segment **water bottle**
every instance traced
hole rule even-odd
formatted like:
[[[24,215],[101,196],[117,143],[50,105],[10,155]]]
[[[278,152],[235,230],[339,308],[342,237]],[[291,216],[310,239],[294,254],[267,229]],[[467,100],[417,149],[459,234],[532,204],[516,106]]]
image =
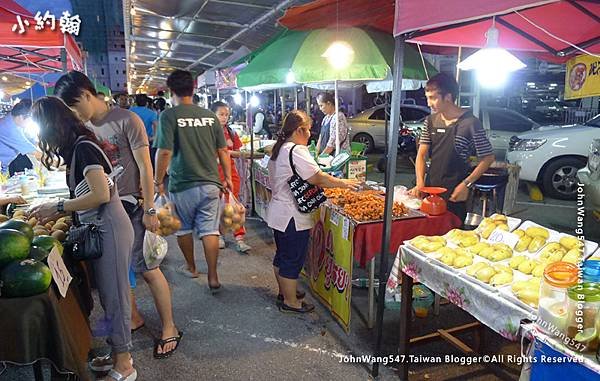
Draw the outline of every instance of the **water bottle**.
[[[317,152],[315,142],[316,141],[312,140],[310,145],[308,149],[311,154],[315,159],[316,161],[317,156]]]

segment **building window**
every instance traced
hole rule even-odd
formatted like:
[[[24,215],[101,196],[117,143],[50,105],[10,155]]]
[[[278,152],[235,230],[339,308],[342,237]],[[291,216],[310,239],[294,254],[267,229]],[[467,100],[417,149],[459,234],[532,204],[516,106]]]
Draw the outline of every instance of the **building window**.
[[[101,74],[104,75],[105,73],[104,68],[101,69]]]
[[[114,57],[115,61],[119,60],[118,59],[118,57]]]
[[[119,88],[120,87],[120,83],[117,83],[117,88]]]
[[[121,44],[121,48],[125,48],[125,45],[123,44]]]
[[[103,80],[103,86],[106,86],[106,84]]]
[[[119,74],[119,70],[117,68],[116,72],[117,76]]]
[[[126,70],[123,70],[122,73],[125,74],[126,74]]]
[[[103,56],[100,56],[100,61],[103,62]]]

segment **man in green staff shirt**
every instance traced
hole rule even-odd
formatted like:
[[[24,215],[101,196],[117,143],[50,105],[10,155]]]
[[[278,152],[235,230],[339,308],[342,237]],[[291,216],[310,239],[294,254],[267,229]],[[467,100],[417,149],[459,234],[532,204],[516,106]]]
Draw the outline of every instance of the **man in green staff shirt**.
[[[193,104],[192,98],[194,86],[193,78],[190,72],[176,69],[167,79],[167,85],[173,94],[172,102],[175,107],[162,111],[154,147],[158,149],[156,157],[155,183],[160,193],[164,193],[164,178],[169,168],[169,182],[168,189],[170,197],[176,208],[176,213],[181,221],[181,229],[176,233],[179,246],[186,260],[186,265],[180,269],[184,274],[194,278],[198,276],[194,258],[194,243],[192,233],[202,240],[208,268],[208,287],[214,293],[221,288],[217,274],[217,260],[219,249],[219,199],[222,185],[232,190],[231,167],[229,154],[222,129],[216,115],[212,112]],[[217,157],[222,166],[226,183],[222,184],[219,176]]]

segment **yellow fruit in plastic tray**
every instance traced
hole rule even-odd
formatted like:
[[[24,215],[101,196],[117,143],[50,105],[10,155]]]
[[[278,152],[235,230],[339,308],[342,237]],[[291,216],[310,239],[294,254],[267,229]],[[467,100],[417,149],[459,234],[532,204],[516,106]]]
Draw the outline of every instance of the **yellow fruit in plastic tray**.
[[[497,226],[494,224],[492,224],[487,226],[482,230],[481,235],[484,239],[487,239],[496,228]]]
[[[488,267],[490,266],[483,262],[479,262],[470,266],[466,271],[467,274],[471,276],[475,276],[475,273],[484,267]]]
[[[487,259],[493,254],[495,250],[494,247],[490,246],[480,251],[478,255],[482,257]]]
[[[570,236],[565,236],[559,239],[560,244],[568,250],[576,248],[582,246],[583,244],[578,238]]]
[[[503,250],[495,250],[488,258],[490,261],[497,262],[511,257],[513,253]]]
[[[517,269],[522,262],[528,259],[526,256],[517,256],[515,257],[514,257],[510,260],[509,265],[512,269]]]
[[[445,246],[445,244],[441,242],[428,242],[424,244],[419,248],[423,251],[423,252],[428,253],[436,251],[440,249]]]
[[[582,259],[582,254],[580,250],[580,249],[575,248],[570,250],[565,254],[561,260],[564,262],[570,262],[568,263],[578,264]]]
[[[497,273],[491,278],[489,283],[494,286],[498,286],[507,284],[512,282],[513,278],[513,277],[512,273],[502,272],[498,272],[500,273]]]
[[[496,272],[504,272],[508,273],[513,274],[513,270],[509,267],[505,265],[497,264],[492,267],[494,268]]]
[[[516,229],[513,233],[520,237],[523,237],[525,234],[525,232],[521,229]]]
[[[517,269],[521,272],[527,274],[531,274],[531,273],[536,266],[540,264],[540,262],[534,260],[530,260],[528,259],[520,263]]]
[[[459,229],[453,229],[446,234],[446,238],[451,242],[458,242],[458,240],[462,237],[463,233],[463,231]]]
[[[413,246],[417,247],[422,244],[429,242],[425,236],[418,236],[409,241]]]
[[[464,256],[469,258],[473,258],[474,256],[471,252],[466,249],[462,248],[458,248],[454,250],[457,256]]]
[[[456,254],[453,252],[445,252],[447,253],[443,254],[439,260],[443,263],[450,266],[453,264],[455,257],[456,259]]]
[[[491,219],[495,222],[499,222],[506,223],[508,220],[506,216],[501,214],[497,214],[491,217]]]
[[[529,282],[527,281],[519,281],[512,283],[511,288],[512,292],[516,294],[519,291],[525,288],[531,287]]]
[[[427,237],[424,238],[426,238],[430,241],[435,242],[440,242],[444,244],[445,246],[446,242],[446,239],[444,237],[438,236],[431,236]]]
[[[549,237],[549,230],[545,228],[541,227],[530,227],[525,230],[526,234],[532,237],[541,237],[545,239],[546,241]]]
[[[495,249],[500,250],[506,251],[512,253],[512,251],[511,247],[506,244],[499,242],[501,243],[495,243],[494,245]]]
[[[496,274],[495,270],[490,266],[486,266],[479,270],[475,273],[475,277],[479,280],[485,283],[489,283],[490,279]]]
[[[456,253],[454,249],[447,247],[442,247],[441,249],[437,250],[437,253],[441,254],[439,255],[451,254],[456,255]]]
[[[524,303],[536,308],[538,307],[539,299],[539,289],[528,288],[524,288],[516,292],[515,293],[515,294],[520,300],[524,302]]]
[[[528,235],[523,235],[519,240],[516,246],[515,245],[515,250],[519,252],[523,252],[527,250],[530,243],[531,243],[532,239],[533,238]]]
[[[462,247],[469,247],[474,245],[478,243],[479,241],[479,237],[475,234],[471,234],[467,235],[463,235],[463,237],[459,240],[458,245]]]
[[[469,266],[473,263],[473,259],[470,257],[462,256],[458,256],[454,259],[453,266],[453,267],[458,268],[462,268],[468,266]]]
[[[497,224],[489,217],[485,217],[479,225],[477,230],[481,230],[486,228],[491,225],[494,226]]]
[[[535,236],[531,241],[528,247],[528,251],[531,253],[535,253],[536,252],[545,245],[547,239],[539,236]]]
[[[483,249],[491,247],[489,246],[491,245],[485,242],[480,242],[468,248],[467,250],[471,253],[478,255]]]
[[[534,277],[540,277],[543,275],[545,268],[548,264],[546,263],[541,263],[534,268],[531,273]]]
[[[540,259],[547,259],[553,253],[557,251],[563,251],[563,255],[566,253],[560,244],[556,242],[550,242],[552,243],[548,243],[540,252],[539,255]]]

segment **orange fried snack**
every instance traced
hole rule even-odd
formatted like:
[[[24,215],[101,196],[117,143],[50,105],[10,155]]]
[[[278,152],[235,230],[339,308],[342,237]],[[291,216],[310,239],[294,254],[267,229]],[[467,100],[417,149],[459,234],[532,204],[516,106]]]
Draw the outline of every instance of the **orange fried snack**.
[[[379,191],[371,190],[358,192],[337,188],[331,188],[324,191],[330,202],[342,208],[345,214],[356,221],[360,222],[380,220],[383,219],[385,203],[384,199]],[[408,209],[401,203],[396,202],[393,206],[393,216],[398,217],[407,213]]]

